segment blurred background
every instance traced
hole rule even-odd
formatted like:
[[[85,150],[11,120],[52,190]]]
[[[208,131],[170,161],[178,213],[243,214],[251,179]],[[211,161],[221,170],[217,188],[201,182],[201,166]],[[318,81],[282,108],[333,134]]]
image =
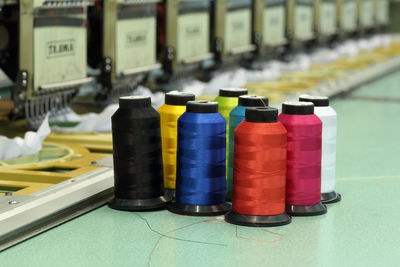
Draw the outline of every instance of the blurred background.
[[[0,241],[5,240],[5,246],[16,242],[12,231],[91,198],[94,203],[82,205],[86,211],[104,204],[112,194],[113,178],[111,160],[101,161],[112,154],[111,117],[117,108],[119,97],[130,95],[151,95],[153,107],[158,108],[163,104],[165,92],[180,91],[195,94],[197,99],[215,100],[220,88],[248,88],[249,94],[267,96],[271,106],[280,108],[282,101],[297,100],[300,94],[323,95],[331,98],[346,97],[355,89],[375,81],[367,91],[368,97],[391,102],[398,101],[397,89],[400,65],[400,0],[0,0],[0,212],[9,211],[13,204],[21,205],[40,198],[48,190],[63,191],[66,184],[80,177],[91,182],[59,202],[46,200],[39,212],[24,216],[26,220],[11,218],[4,230],[0,229]],[[339,147],[338,158],[340,176],[363,171],[349,164],[348,151],[341,154]],[[365,134],[362,122],[343,116],[342,132],[352,128],[353,121],[359,122],[359,135]],[[335,102],[340,113],[357,105]],[[351,146],[356,138],[351,139],[338,139],[339,146]],[[359,153],[363,153],[365,146],[360,144]],[[361,110],[372,107],[369,102]],[[359,114],[354,109],[347,114]],[[385,109],[381,106],[374,111]],[[370,115],[362,112],[363,117]]]

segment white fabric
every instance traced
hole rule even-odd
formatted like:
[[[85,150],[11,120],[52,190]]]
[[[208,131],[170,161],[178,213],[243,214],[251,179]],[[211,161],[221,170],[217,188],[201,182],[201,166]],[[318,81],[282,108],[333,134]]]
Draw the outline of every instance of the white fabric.
[[[118,108],[118,104],[111,104],[104,109],[101,113],[89,113],[82,115],[78,115],[71,109],[67,112],[54,117],[52,117],[52,121],[64,122],[65,121],[71,121],[80,122],[79,124],[73,127],[60,127],[56,126],[52,127],[52,131],[63,132],[111,132],[111,117],[115,112]],[[133,95],[139,95],[150,96],[152,100],[152,104],[156,109],[161,106],[164,100],[164,93],[160,92],[153,93],[147,88],[143,86],[139,86],[134,92]]]
[[[352,40],[348,40],[340,44],[336,49],[336,50],[339,55],[339,57],[352,57],[358,55],[359,51],[359,49],[356,42]]]
[[[304,71],[310,69],[311,65],[311,60],[310,56],[304,53],[300,53],[296,55],[295,54],[293,61],[289,62],[280,62],[280,70],[283,71]]]
[[[267,62],[262,66],[261,70],[247,70],[246,73],[246,78],[248,82],[264,82],[271,81],[275,80],[279,78],[281,73],[280,68],[280,63],[277,61],[269,61],[271,62]]]
[[[194,79],[190,79],[184,83],[183,84],[181,92],[182,90],[182,92],[194,94],[195,96],[199,96],[203,94],[204,90],[207,85],[207,84]]]
[[[24,138],[18,137],[11,139],[4,136],[0,136],[0,159],[6,159],[17,158],[32,155],[38,152],[42,149],[42,144],[45,138],[49,135],[51,131],[49,125],[49,115],[47,115],[45,119],[42,123],[37,132],[29,131],[25,133]]]
[[[347,40],[339,45],[335,50],[339,55],[341,57],[350,57],[355,56],[359,54],[359,52],[366,51],[370,51],[375,49],[389,46],[392,42],[392,36],[387,34],[378,34],[368,38],[362,38],[357,40],[353,39]]]
[[[52,130],[58,132],[111,132],[111,117],[118,108],[118,104],[113,104],[108,106],[99,114],[95,113],[89,113],[82,115],[78,115],[72,110],[70,110],[69,116],[74,117],[72,116],[77,116],[77,119],[74,121],[79,121],[80,123],[73,127],[60,127],[56,126],[52,127]],[[61,121],[59,117],[57,121]]]
[[[390,45],[392,41],[390,36],[388,35],[382,34],[378,34],[369,38],[359,39],[357,43],[358,47],[361,51],[370,51],[378,48],[385,47]]]
[[[336,51],[332,49],[324,48],[317,49],[317,50],[311,54],[311,61],[314,63],[330,63],[336,61],[339,57],[339,53]]]
[[[217,95],[219,91],[220,88],[229,87],[236,88],[240,88],[244,86],[247,82],[246,74],[246,70],[242,68],[239,68],[232,71],[227,71],[218,73],[218,71],[216,74],[214,78],[212,78],[210,82],[206,85],[204,89],[203,94],[208,95]]]

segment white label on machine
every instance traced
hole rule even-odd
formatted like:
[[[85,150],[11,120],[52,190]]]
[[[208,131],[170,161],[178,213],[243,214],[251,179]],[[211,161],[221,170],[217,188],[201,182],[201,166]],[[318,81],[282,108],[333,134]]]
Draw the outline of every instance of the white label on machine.
[[[225,47],[227,52],[229,52],[233,49],[245,47],[251,44],[251,9],[243,9],[245,10],[228,11],[226,17],[226,40]]]
[[[116,62],[115,66],[117,75],[121,74],[125,70],[151,65],[156,63],[156,17],[145,17],[143,18],[139,18],[119,20],[116,27],[116,34],[117,38],[116,43]]]
[[[357,16],[357,5],[355,0],[351,0],[353,1],[344,1],[342,5],[341,25],[343,30],[346,31],[352,31],[356,30],[357,26],[357,20],[356,22]]]
[[[209,41],[210,31],[209,12],[201,12],[199,13],[195,13],[183,14],[179,15],[178,19],[177,46],[177,57],[178,63],[185,59],[193,57],[205,55],[205,54],[209,53],[210,47]]]
[[[369,27],[373,25],[374,13],[374,4],[373,0],[363,0],[361,3],[361,25],[364,27]]]
[[[280,45],[286,43],[285,32],[285,23],[286,19],[285,8],[284,6],[275,6],[273,7],[269,7],[265,8],[264,13],[264,20],[263,35],[264,45]]]
[[[389,1],[387,0],[378,0],[377,13],[377,20],[379,24],[384,25],[389,23]]]
[[[82,27],[54,26],[47,27],[36,27],[34,30],[34,75],[33,79],[34,83],[34,88],[37,89],[41,86],[47,84],[64,82],[84,78],[87,76],[86,70],[87,64],[86,60],[87,46],[86,28]]]
[[[320,24],[320,30],[323,35],[330,35],[335,33],[336,31],[336,3],[334,2],[322,2],[320,12],[320,20],[319,18]]]
[[[295,30],[295,38],[299,40],[307,40],[312,38],[313,36],[313,7],[311,6],[298,5],[296,6],[295,15],[295,26],[294,24]]]

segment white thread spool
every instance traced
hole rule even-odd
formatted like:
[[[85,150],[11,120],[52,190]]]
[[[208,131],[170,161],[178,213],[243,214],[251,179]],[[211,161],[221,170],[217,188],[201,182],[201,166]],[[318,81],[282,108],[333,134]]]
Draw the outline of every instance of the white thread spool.
[[[299,98],[300,101],[312,102],[315,106],[314,113],[319,117],[323,124],[322,137],[322,151],[321,174],[321,199],[323,203],[331,203],[340,201],[341,195],[335,192],[336,176],[336,146],[337,124],[337,114],[334,109],[330,106],[328,97],[322,96],[301,95]]]

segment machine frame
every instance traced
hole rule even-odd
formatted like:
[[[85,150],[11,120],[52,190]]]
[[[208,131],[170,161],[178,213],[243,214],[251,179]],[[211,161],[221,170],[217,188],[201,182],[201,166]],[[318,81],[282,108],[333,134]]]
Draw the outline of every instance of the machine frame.
[[[91,210],[104,204],[113,196],[113,180],[112,157],[107,154],[92,153],[87,149],[80,145],[45,143],[45,147],[50,147],[40,152],[44,158],[63,155],[56,160],[33,163],[29,163],[36,155],[30,156],[26,158],[2,161],[0,163],[0,251]]]
[[[287,21],[287,37],[289,41],[290,46],[293,48],[310,41],[314,38],[314,0],[287,0],[287,7],[286,11],[287,13],[286,17]],[[308,23],[304,23],[304,19],[308,20]],[[301,24],[298,22],[301,21]]]
[[[56,110],[61,110],[67,107],[78,90],[81,86],[93,82],[92,78],[87,76],[85,63],[82,72],[78,75],[82,78],[63,80],[43,84],[34,80],[35,70],[35,35],[35,29],[41,27],[41,23],[52,25],[51,22],[46,22],[44,18],[40,24],[36,17],[39,12],[49,10],[57,15],[57,10],[63,9],[68,10],[81,8],[85,9],[81,13],[80,18],[76,17],[75,19],[82,19],[83,25],[77,25],[73,26],[68,19],[58,23],[65,23],[73,27],[82,27],[86,28],[85,24],[86,16],[86,7],[93,3],[89,0],[79,1],[74,2],[68,1],[57,1],[31,0],[29,1],[19,1],[19,38],[18,67],[19,71],[16,78],[15,88],[12,92],[12,99],[14,103],[14,107],[11,113],[11,117],[17,117],[25,116],[33,126],[37,126],[48,112]],[[81,49],[75,39],[68,39],[63,43],[53,44],[47,43],[47,49],[54,51],[68,51],[68,49],[79,49],[83,51],[83,58],[87,53]],[[86,45],[86,33],[83,41]],[[76,53],[75,50],[71,50],[70,54]],[[49,52],[47,51],[49,59]]]
[[[337,3],[337,14],[338,34],[339,38],[344,38],[347,36],[354,34],[357,30],[357,0],[337,0],[336,5]]]
[[[287,0],[253,0],[253,41],[256,46],[257,53],[265,56],[274,58],[276,55],[276,50],[288,44],[287,33]]]
[[[164,0],[163,4],[165,12],[164,38],[165,38],[163,45],[163,59],[164,69],[168,74],[178,76],[183,75],[188,72],[194,72],[200,70],[203,62],[214,58],[210,44],[211,36],[212,36],[208,25],[207,28],[209,37],[207,41],[208,45],[208,52],[203,53],[195,56],[185,57],[180,57],[179,54],[183,48],[179,48],[179,28],[179,19],[183,17],[183,15],[193,13],[209,13],[211,6],[211,0]],[[207,3],[208,7],[203,10],[202,7],[198,8],[198,12],[192,12],[189,10],[183,10],[181,4],[185,4],[196,3]],[[187,25],[186,31],[195,34],[201,31],[194,23],[191,28]],[[209,26],[212,18],[208,17],[208,24]],[[197,11],[195,7],[193,11]]]
[[[314,0],[314,27],[315,37],[318,42],[323,42],[328,39],[336,35],[338,30],[337,19],[337,9],[336,4],[337,0]]]
[[[234,7],[230,10],[229,4],[231,0],[219,0],[213,2],[213,22],[212,24],[214,29],[213,36],[213,41],[212,45],[215,55],[215,59],[220,62],[226,61],[230,62],[235,60],[240,60],[241,57],[244,57],[250,53],[254,52],[256,49],[256,39],[252,36],[254,31],[253,28],[253,19],[255,10],[254,10],[252,1],[243,1],[242,5],[247,3],[244,2],[248,2],[248,8],[250,12],[249,27],[248,31],[249,37],[249,44],[238,47],[229,47],[229,42],[228,38],[228,34],[233,34],[227,31],[229,26],[228,24],[230,18],[233,24],[235,19],[233,18],[234,12],[241,12],[240,6]],[[240,21],[239,26],[246,27],[245,22]],[[237,23],[240,20],[236,20]]]
[[[138,0],[104,0],[98,2],[101,8],[96,12],[101,12],[101,22],[93,21],[93,23],[101,23],[101,37],[99,41],[103,44],[98,48],[101,52],[101,61],[100,66],[101,72],[99,80],[103,88],[96,97],[101,100],[106,98],[111,94],[115,93],[117,97],[125,93],[129,93],[129,80],[134,80],[139,76],[161,68],[161,64],[158,62],[157,43],[157,4],[162,0],[148,0],[144,1]],[[150,47],[153,47],[154,60],[142,64],[144,56],[149,51],[143,52]],[[154,36],[149,36],[149,32],[138,28],[154,23]],[[126,63],[129,61],[120,57],[122,52],[118,50],[124,50],[133,63]],[[136,11],[136,7],[144,12],[151,12],[143,17]],[[135,26],[128,30],[128,25]],[[133,55],[141,54],[140,58]],[[145,5],[149,5],[147,10]],[[93,6],[94,9],[99,7]]]

